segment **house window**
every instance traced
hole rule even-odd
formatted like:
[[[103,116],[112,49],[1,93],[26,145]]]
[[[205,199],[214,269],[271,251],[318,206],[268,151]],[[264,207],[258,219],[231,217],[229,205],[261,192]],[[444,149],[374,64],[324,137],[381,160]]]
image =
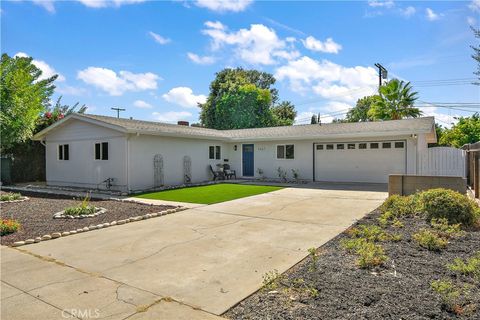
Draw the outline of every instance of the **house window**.
[[[58,148],[58,159],[61,160],[69,160],[69,145],[67,144],[63,144],[65,145],[59,145]]]
[[[318,150],[323,150],[324,148],[324,146],[322,145],[317,145],[316,148]]]
[[[221,158],[221,146],[209,146],[209,159],[214,160],[220,160]]]
[[[404,148],[404,142],[395,142],[395,148]]]
[[[333,144],[327,144],[326,146],[326,150],[333,150],[334,148],[333,149]]]
[[[367,149],[367,143],[359,143],[358,148],[361,149]]]
[[[352,144],[347,144],[347,149],[351,149],[349,150],[354,149],[355,149],[355,144],[354,143]]]
[[[370,143],[370,149],[378,149],[379,147],[379,143]]]
[[[102,142],[100,143],[95,143],[95,160],[108,160],[108,142]]]
[[[338,149],[343,150],[344,148],[344,144],[337,144],[337,150],[340,150]]]
[[[277,159],[294,159],[294,145],[278,145],[277,148]]]
[[[391,143],[389,142],[383,142],[382,144],[382,148],[384,149],[388,149],[391,148]]]

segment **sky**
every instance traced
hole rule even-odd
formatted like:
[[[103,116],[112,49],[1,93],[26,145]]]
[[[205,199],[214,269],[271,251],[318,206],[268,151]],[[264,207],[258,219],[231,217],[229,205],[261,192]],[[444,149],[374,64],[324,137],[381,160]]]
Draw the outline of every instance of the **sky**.
[[[466,1],[417,2],[395,1],[261,1],[245,0],[223,1],[215,0],[171,1],[119,0],[23,1],[1,1],[1,52],[14,56],[30,56],[46,77],[57,74],[55,98],[62,95],[62,102],[69,104],[79,103],[88,106],[88,113],[116,116],[111,107],[124,108],[121,117],[176,123],[179,119],[198,123],[199,108],[197,104],[205,101],[216,72],[228,67],[240,67],[265,71],[274,75],[281,100],[291,101],[297,108],[297,124],[309,123],[312,114],[319,114],[325,123],[344,116],[359,98],[376,93],[378,86],[376,63],[381,63],[388,71],[388,77],[411,81],[413,87],[419,94],[418,105],[426,116],[434,115],[438,123],[448,127],[460,116],[468,116],[480,110],[480,87],[471,84],[475,79],[476,66],[470,45],[479,45],[470,27],[480,28],[480,0]]]

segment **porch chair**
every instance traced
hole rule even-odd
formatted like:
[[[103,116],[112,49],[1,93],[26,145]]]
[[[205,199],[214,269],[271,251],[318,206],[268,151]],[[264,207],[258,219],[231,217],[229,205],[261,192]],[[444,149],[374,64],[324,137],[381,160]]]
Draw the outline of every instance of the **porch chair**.
[[[220,171],[215,171],[212,166],[213,165],[209,165],[210,172],[212,173],[213,177],[213,181],[217,181],[215,180],[220,179],[225,180],[225,176],[224,172]]]
[[[236,180],[236,171],[231,169],[229,164],[224,164],[223,167],[224,170],[223,171],[227,179],[231,179],[233,176]]]

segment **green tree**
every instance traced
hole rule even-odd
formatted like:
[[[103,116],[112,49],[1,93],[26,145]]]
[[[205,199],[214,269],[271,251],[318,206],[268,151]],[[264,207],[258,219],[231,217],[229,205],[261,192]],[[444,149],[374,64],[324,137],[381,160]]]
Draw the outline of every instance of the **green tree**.
[[[234,91],[224,94],[216,104],[216,113],[215,115],[216,123],[214,124],[216,129],[230,129],[251,128],[272,126],[274,119],[270,110],[271,100],[270,90],[265,89],[261,89],[252,84],[244,84]],[[208,123],[206,127],[211,127]]]
[[[440,145],[447,145],[459,148],[466,144],[473,143],[480,141],[480,116],[477,112],[473,116],[469,117],[460,117],[457,123],[449,129],[445,129],[440,139]]]
[[[318,119],[317,115],[312,115],[311,120],[311,124],[318,124]]]
[[[25,141],[31,137],[35,129],[38,117],[49,105],[50,98],[55,88],[53,84],[58,75],[39,81],[42,71],[32,64],[32,58],[20,57],[12,58],[6,54],[2,54],[0,65],[0,123],[1,121],[0,133],[2,141],[1,146],[2,153],[6,150],[10,149],[14,144]]]
[[[357,100],[356,105],[355,107],[349,110],[345,118],[346,122],[362,122],[372,120],[368,115],[368,111],[370,110],[372,104],[377,101],[380,97],[378,95],[374,95],[372,96],[367,96]]]
[[[476,85],[480,85],[480,46],[478,43],[477,46],[471,46],[471,47],[474,51],[473,55],[472,53],[472,58],[476,61],[477,65],[477,71],[474,72],[478,79],[476,80],[479,80],[473,83]],[[472,27],[471,28],[474,33],[475,37],[475,38],[480,39],[480,29],[476,29]]]
[[[200,121],[202,125],[209,128],[222,129],[259,127],[294,124],[295,112],[293,105],[288,102],[282,103],[275,107],[275,105],[278,100],[278,91],[273,86],[276,80],[271,74],[254,70],[245,70],[241,68],[232,69],[228,68],[217,73],[215,78],[210,85],[210,93],[205,104],[199,104],[201,109],[200,116]]]
[[[281,126],[286,126],[293,125],[294,122],[296,117],[297,113],[293,104],[289,101],[282,101],[282,102],[275,106],[271,108],[271,110],[273,114],[274,125]]]
[[[418,93],[413,91],[409,82],[405,83],[405,82],[397,79],[393,79],[379,88],[379,98],[373,102],[367,114],[372,120],[396,120],[406,118],[417,117],[421,115],[421,111],[417,108],[413,107],[414,103],[417,99]]]

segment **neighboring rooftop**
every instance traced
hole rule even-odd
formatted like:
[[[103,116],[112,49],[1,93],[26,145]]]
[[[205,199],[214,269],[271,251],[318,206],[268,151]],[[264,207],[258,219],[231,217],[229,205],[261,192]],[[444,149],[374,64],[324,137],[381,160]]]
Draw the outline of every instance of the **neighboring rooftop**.
[[[258,141],[262,140],[309,139],[315,138],[320,139],[352,136],[367,137],[424,133],[429,134],[429,142],[435,142],[434,117],[426,117],[398,120],[368,122],[317,124],[245,129],[227,130],[219,130],[200,127],[169,124],[158,122],[129,119],[87,114],[73,114],[36,134],[34,138],[38,141],[51,130],[72,118],[102,124],[127,133],[132,133],[199,138],[232,141],[254,140]]]

